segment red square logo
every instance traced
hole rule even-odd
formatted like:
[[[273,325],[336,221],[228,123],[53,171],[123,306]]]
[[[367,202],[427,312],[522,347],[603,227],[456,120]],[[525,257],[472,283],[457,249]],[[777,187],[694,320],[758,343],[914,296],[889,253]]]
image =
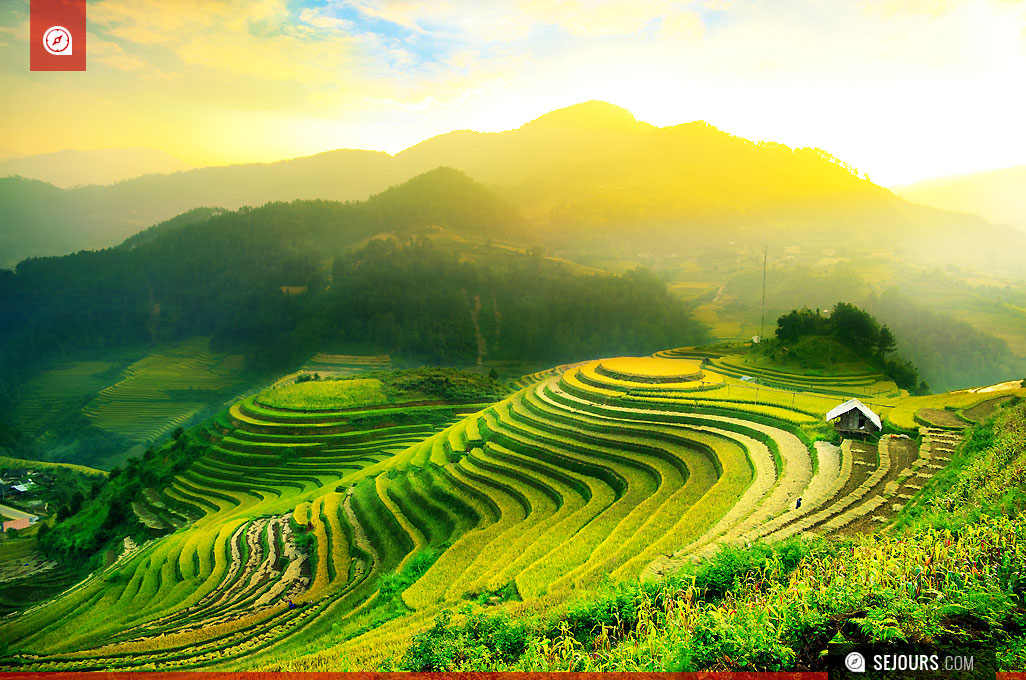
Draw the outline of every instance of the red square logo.
[[[86,0],[31,0],[30,11],[30,71],[86,71]]]

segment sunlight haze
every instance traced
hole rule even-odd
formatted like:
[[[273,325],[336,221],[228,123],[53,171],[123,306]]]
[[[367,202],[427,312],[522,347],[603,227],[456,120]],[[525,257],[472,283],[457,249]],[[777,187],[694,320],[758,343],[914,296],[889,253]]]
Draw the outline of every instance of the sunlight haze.
[[[1026,76],[1026,3],[985,0],[836,2],[670,1],[437,3],[343,1],[287,3],[283,0],[187,2],[101,0],[89,5],[89,59],[86,73],[30,73],[27,68],[28,0],[4,2],[0,33],[6,157],[26,156],[68,149],[154,148],[196,166],[282,159],[338,148],[376,149],[395,153],[429,137],[456,129],[496,131],[516,128],[548,111],[587,100],[608,101],[659,127],[701,119],[741,137],[824,149],[885,185],[1014,165],[1026,159],[1024,80]]]

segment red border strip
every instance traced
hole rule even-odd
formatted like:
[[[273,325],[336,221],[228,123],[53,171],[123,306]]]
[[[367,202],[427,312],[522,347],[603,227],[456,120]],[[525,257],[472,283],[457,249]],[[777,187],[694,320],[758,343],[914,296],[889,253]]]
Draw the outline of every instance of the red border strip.
[[[625,672],[593,673],[547,672],[516,673],[512,672],[473,672],[463,673],[419,672],[401,673],[371,672],[249,672],[147,671],[89,672],[0,672],[0,680],[123,680],[678,680],[828,680],[828,672],[736,672],[714,671],[686,673]],[[1026,680],[1026,672],[997,672],[996,680]]]

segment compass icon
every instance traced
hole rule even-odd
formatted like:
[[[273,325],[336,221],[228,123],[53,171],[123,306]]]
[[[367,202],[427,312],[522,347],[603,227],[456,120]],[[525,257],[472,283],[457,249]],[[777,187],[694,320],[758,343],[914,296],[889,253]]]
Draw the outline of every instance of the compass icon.
[[[71,56],[73,50],[71,33],[64,27],[55,25],[47,29],[43,36],[43,44],[46,51],[52,55],[61,56]]]

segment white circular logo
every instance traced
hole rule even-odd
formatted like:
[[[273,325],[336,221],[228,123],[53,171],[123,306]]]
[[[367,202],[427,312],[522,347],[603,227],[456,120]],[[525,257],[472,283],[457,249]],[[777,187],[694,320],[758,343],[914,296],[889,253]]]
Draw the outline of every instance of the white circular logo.
[[[47,29],[43,36],[43,44],[46,51],[50,54],[58,56],[71,56],[73,50],[71,33],[64,27],[55,25]]]
[[[864,656],[858,652],[850,652],[845,658],[845,665],[848,670],[853,672],[860,673],[865,672],[866,668],[866,662]]]

